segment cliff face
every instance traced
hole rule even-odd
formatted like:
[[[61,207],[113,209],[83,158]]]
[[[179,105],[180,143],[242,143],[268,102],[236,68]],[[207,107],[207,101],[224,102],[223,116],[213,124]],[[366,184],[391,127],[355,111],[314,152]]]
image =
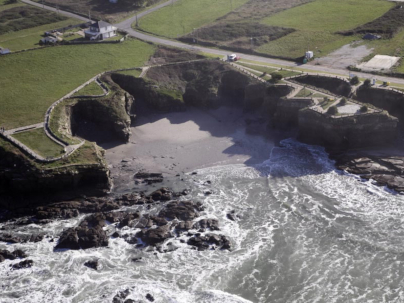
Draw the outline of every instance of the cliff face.
[[[95,161],[91,161],[87,164],[65,164],[59,163],[59,166],[55,168],[50,167],[41,167],[36,165],[25,157],[20,151],[4,141],[0,146],[0,195],[21,198],[19,201],[29,201],[35,197],[40,197],[45,202],[49,198],[57,193],[63,195],[68,193],[68,196],[74,197],[80,194],[103,195],[111,188],[111,181],[109,177],[109,171],[103,157],[103,151],[94,144],[84,148],[81,152],[90,154]],[[0,199],[0,202],[6,202],[7,200]]]
[[[368,87],[362,85],[356,92],[357,98],[360,102],[368,103],[388,111],[390,115],[399,118],[400,121],[404,121],[404,94],[396,92],[383,89]],[[403,128],[404,124],[400,123]]]
[[[341,79],[334,77],[336,78],[321,76],[310,75],[306,75],[292,79],[302,84],[306,84],[315,86],[329,91],[335,94],[340,95],[347,97],[351,94],[351,87],[349,83]]]
[[[256,85],[258,82],[243,74],[235,70],[230,66],[216,60],[205,60],[201,61],[155,67],[148,70],[146,79],[141,79],[119,74],[112,74],[111,78],[123,89],[127,91],[136,98],[141,98],[155,109],[162,111],[172,111],[185,110],[187,104],[188,105],[205,108],[216,108],[225,104],[230,104],[243,105],[245,98],[245,90],[251,85]]]
[[[310,99],[292,99],[280,98],[277,102],[277,108],[274,114],[273,119],[273,126],[277,128],[286,129],[290,129],[288,128],[300,126],[298,122],[299,118],[299,111],[302,109],[313,105],[315,103]]]
[[[397,127],[398,119],[388,115],[386,112],[346,117],[338,118],[334,118],[321,114],[309,109],[304,109],[299,112],[299,128],[298,139],[303,142],[310,144],[322,145],[332,150],[342,150],[375,146],[381,146],[391,144],[397,136]]]
[[[81,134],[88,130],[87,123],[92,122],[96,128],[96,132],[103,134],[110,135],[112,139],[116,139],[128,142],[131,132],[130,128],[131,124],[131,118],[129,114],[132,108],[133,102],[133,97],[119,88],[111,79],[108,74],[101,79],[111,88],[111,93],[107,97],[91,99],[82,99],[72,106],[71,111],[71,126],[73,134]]]

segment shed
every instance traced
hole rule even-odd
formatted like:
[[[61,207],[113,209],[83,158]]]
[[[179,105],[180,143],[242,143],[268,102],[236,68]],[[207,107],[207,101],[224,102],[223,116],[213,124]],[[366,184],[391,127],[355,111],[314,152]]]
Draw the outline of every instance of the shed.
[[[381,37],[382,36],[368,33],[362,37],[364,38],[362,39],[367,40],[374,40],[381,39]]]
[[[3,48],[1,49],[0,50],[0,55],[3,55],[11,53],[11,51],[9,49]]]

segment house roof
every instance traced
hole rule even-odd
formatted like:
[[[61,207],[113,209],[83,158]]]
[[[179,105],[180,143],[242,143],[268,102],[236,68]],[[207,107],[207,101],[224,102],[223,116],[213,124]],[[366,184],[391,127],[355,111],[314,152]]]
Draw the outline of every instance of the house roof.
[[[110,26],[112,26],[112,25],[104,21],[98,21],[93,23],[89,26],[91,27],[100,28],[98,29],[103,28]]]

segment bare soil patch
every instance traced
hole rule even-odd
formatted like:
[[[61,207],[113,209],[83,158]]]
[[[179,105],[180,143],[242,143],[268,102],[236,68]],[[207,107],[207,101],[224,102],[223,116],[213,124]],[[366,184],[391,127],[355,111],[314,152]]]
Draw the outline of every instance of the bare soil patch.
[[[352,44],[347,44],[335,51],[324,57],[318,58],[308,64],[312,64],[310,65],[318,64],[332,68],[343,69],[347,68],[349,66],[355,66],[372,53],[373,49],[369,49],[366,45],[356,46]]]
[[[295,31],[294,29],[271,26],[266,25],[255,22],[251,23],[224,23],[220,22],[209,26],[203,27],[192,33],[180,38],[181,41],[190,42],[197,38],[198,43],[205,43],[212,44],[215,46],[224,48],[229,47],[233,49],[240,49],[247,50],[254,49],[273,40],[275,40],[287,35]]]
[[[202,44],[228,49],[245,52],[246,51],[250,52],[262,45],[287,35],[295,31],[294,29],[271,26],[260,24],[259,21],[264,18],[290,8],[311,2],[313,0],[252,0],[226,15],[220,18],[214,23],[201,28],[192,33],[180,38],[181,41],[192,43],[197,41]]]
[[[0,12],[0,35],[13,31],[17,31],[38,26],[53,23],[60,21],[67,20],[68,18],[49,11],[45,11],[34,7],[28,6],[21,6],[8,9]]]

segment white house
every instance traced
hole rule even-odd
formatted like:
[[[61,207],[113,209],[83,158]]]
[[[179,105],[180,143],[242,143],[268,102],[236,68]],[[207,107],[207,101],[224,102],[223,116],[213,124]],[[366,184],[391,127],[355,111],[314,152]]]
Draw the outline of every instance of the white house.
[[[117,28],[106,22],[102,21],[98,21],[91,24],[89,29],[85,31],[85,36],[87,39],[94,40],[103,40],[111,37],[116,36],[116,32]]]

